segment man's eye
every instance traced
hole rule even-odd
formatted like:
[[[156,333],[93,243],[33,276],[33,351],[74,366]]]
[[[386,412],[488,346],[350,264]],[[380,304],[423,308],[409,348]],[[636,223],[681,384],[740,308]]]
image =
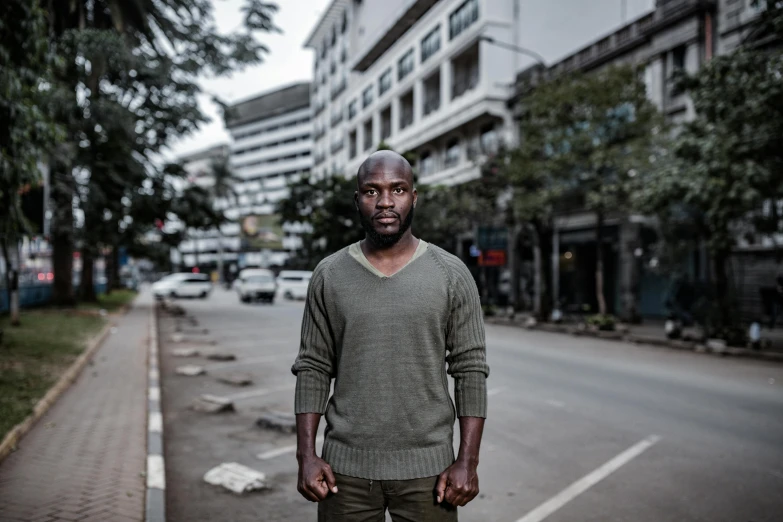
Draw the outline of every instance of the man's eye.
[[[403,193],[403,189],[398,187],[394,189],[394,193],[399,194]]]
[[[375,195],[376,191],[371,189],[366,192],[367,195]]]

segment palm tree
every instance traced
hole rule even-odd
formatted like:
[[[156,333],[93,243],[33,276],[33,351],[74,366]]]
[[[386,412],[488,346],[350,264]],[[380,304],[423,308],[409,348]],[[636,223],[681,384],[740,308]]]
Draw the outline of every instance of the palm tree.
[[[212,165],[212,175],[213,179],[212,192],[212,196],[216,204],[219,202],[222,207],[221,211],[225,212],[226,208],[237,204],[238,196],[234,185],[242,180],[234,174],[228,162],[228,158],[224,157],[219,160],[214,161]],[[217,229],[218,241],[218,256],[217,265],[219,280],[222,284],[224,277],[222,231],[218,225]]]

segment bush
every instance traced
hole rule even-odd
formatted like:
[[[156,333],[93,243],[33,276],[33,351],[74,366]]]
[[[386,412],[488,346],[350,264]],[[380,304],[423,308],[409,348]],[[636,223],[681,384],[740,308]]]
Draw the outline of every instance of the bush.
[[[588,326],[594,327],[600,331],[614,331],[617,323],[617,319],[613,315],[607,314],[596,314],[586,318],[586,322]]]
[[[495,306],[490,304],[485,304],[487,305],[482,305],[482,309],[485,317],[492,317],[497,315],[497,310]]]

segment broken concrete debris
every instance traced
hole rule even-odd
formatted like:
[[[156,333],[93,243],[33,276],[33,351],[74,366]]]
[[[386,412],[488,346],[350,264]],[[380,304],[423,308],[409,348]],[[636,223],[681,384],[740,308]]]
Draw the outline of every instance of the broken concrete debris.
[[[223,463],[218,466],[209,470],[204,476],[204,481],[211,485],[220,486],[233,492],[240,495],[249,492],[267,488],[266,479],[265,474],[253,469],[237,463]]]

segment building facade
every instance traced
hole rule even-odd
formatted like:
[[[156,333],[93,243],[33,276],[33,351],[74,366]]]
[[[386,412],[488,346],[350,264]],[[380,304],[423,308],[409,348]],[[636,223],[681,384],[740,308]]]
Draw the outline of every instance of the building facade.
[[[577,71],[587,72],[614,65],[631,64],[642,68],[648,96],[670,123],[677,124],[687,122],[695,116],[693,104],[686,92],[678,90],[674,80],[678,73],[694,74],[714,56],[732,51],[742,42],[758,12],[751,0],[658,0],[653,10],[570,54],[548,67],[531,67],[520,73],[517,79],[518,88],[509,104],[513,106],[527,87],[548,78]],[[668,274],[662,274],[650,267],[648,247],[654,223],[647,216],[618,214],[607,218],[604,229],[605,291],[609,312],[624,316],[663,316],[667,313],[665,302],[670,282]],[[552,267],[554,292],[562,303],[577,309],[586,304],[595,310],[595,235],[596,217],[593,213],[576,211],[556,216]],[[686,269],[694,280],[709,279],[709,261],[704,248],[696,248]]]
[[[332,0],[304,44],[315,53],[312,94],[314,117],[314,171],[316,176],[353,175],[365,157],[382,143],[415,159],[419,182],[452,185],[479,177],[482,162],[497,149],[498,143],[513,141],[515,126],[506,102],[513,91],[515,76],[530,60],[495,43],[534,48],[550,61],[594,38],[596,34],[616,26],[627,13],[647,12],[650,0],[632,0],[629,9],[621,9],[617,0],[564,0],[550,4],[508,0]],[[563,12],[575,13],[577,20],[564,19]]]

